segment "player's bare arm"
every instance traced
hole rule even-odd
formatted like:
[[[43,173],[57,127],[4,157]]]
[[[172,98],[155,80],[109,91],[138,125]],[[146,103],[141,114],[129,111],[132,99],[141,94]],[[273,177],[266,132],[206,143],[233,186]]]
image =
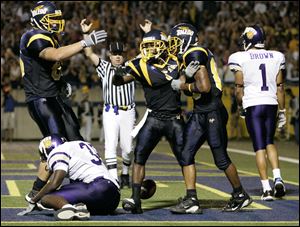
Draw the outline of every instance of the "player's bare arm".
[[[53,177],[41,190],[32,200],[32,202],[36,203],[37,202],[45,195],[51,192],[56,190],[62,183],[64,179],[65,178],[67,173],[65,171],[61,170],[57,170],[53,173]]]
[[[235,93],[238,104],[240,107],[242,104],[242,98],[244,94],[243,77],[243,73],[240,71],[236,71],[235,74]]]
[[[199,70],[195,73],[194,77],[195,81],[194,83],[189,83],[181,84],[180,89],[182,90],[189,91],[195,93],[207,93],[209,92],[211,88],[211,84],[209,80],[207,69],[203,66],[201,66]]]
[[[278,104],[279,110],[281,110],[285,109],[285,98],[284,85],[283,74],[281,70],[280,70],[277,76],[276,82],[277,84],[277,94]]]
[[[85,48],[88,48],[95,45],[105,41],[107,34],[104,30],[100,30],[102,31],[94,31],[89,34],[84,36],[84,39],[80,41],[73,44],[62,47],[56,48],[52,47],[46,48],[40,52],[39,57],[46,60],[51,61],[60,61],[65,60],[69,58],[78,53]],[[91,27],[91,23],[90,25],[87,25],[87,28]]]
[[[79,42],[66,46],[58,48],[54,48],[52,47],[46,48],[40,52],[39,57],[45,60],[52,61],[61,61],[67,59],[81,51],[84,47],[82,46],[81,42]]]

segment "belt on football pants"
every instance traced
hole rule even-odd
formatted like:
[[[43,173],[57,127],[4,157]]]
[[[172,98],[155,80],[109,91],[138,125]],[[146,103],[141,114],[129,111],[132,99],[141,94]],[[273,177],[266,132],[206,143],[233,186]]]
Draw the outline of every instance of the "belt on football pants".
[[[126,111],[129,110],[133,109],[135,106],[135,104],[133,104],[126,106],[117,106],[109,104],[105,104],[105,111],[107,112],[111,109],[109,108],[113,108],[115,113],[118,114],[118,110]]]

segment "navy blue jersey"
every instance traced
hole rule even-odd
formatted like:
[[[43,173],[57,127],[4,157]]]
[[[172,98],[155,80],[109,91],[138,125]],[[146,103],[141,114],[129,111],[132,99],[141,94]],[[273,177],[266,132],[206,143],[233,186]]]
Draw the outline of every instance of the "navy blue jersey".
[[[24,83],[24,87],[26,98],[26,102],[29,102],[38,98],[54,97],[58,95],[61,83],[59,82],[61,75],[61,62],[48,61],[40,58],[39,53],[46,48],[51,47],[57,48],[59,45],[57,39],[54,34],[52,34],[46,31],[36,29],[32,29],[23,34],[21,38],[20,45],[20,64]]]
[[[194,102],[194,112],[207,112],[218,109],[223,104],[221,99],[222,95],[222,84],[217,71],[217,67],[212,53],[209,49],[199,46],[190,47],[183,56],[183,67],[187,67],[191,61],[199,61],[201,65],[205,66],[208,72],[209,79],[211,84],[211,89],[209,93],[202,93],[201,95],[197,95],[197,94],[193,96]],[[187,80],[187,83],[191,83],[195,81],[193,77],[192,79]]]
[[[126,72],[131,75],[142,84],[144,90],[146,101],[147,108],[148,108],[156,112],[163,112],[167,114],[178,114],[180,111],[180,93],[179,93],[171,88],[171,79],[179,79],[179,63],[176,57],[172,55],[169,55],[166,61],[161,65],[143,61],[141,58],[137,58],[131,61],[126,68]]]

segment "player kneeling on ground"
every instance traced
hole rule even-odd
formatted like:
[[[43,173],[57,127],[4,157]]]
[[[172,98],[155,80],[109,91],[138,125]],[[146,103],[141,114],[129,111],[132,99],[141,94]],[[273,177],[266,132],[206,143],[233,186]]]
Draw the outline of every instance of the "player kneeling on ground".
[[[53,176],[50,180],[35,197],[31,199],[27,210],[18,214],[23,215],[33,211],[38,203],[47,208],[53,208],[55,211],[54,215],[57,220],[89,220],[90,214],[109,214],[113,213],[119,204],[120,198],[119,186],[115,179],[110,174],[100,158],[96,149],[89,143],[82,141],[77,141],[65,142],[64,138],[54,134],[41,140],[39,148],[42,155],[45,155],[47,159],[47,165]],[[65,177],[70,178],[70,183],[60,187]]]

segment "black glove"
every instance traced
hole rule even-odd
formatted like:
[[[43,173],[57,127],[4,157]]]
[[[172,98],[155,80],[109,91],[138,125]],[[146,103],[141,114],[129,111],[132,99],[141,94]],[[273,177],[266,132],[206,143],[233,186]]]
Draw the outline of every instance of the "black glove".
[[[112,81],[114,85],[118,86],[123,84],[124,82],[123,76],[125,76],[127,74],[125,68],[126,67],[121,67],[123,66],[116,68],[115,73],[115,74]]]

